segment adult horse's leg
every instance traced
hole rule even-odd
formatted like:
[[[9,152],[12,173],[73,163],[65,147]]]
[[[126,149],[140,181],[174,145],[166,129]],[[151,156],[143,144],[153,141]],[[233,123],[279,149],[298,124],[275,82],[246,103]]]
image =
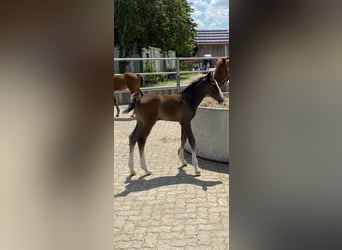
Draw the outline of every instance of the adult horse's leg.
[[[198,162],[196,154],[196,142],[194,137],[192,131],[191,127],[190,122],[184,126],[185,128],[186,133],[188,137],[189,143],[191,147],[192,153],[192,164],[195,168],[195,174],[198,176],[200,176],[200,170],[198,164]]]
[[[114,91],[113,93],[114,105],[115,105],[117,110],[117,114],[116,117],[119,117],[120,110],[117,103]]]
[[[138,145],[139,149],[140,159],[141,168],[145,171],[146,175],[151,175],[152,173],[153,172],[149,171],[146,165],[144,154],[144,149],[146,141],[147,138],[151,130],[155,123],[154,121],[153,123],[148,125],[144,125],[143,129],[143,133],[142,134],[138,139]]]
[[[142,125],[138,120],[136,126],[131,134],[130,133],[129,140],[129,157],[128,164],[130,171],[131,175],[136,175],[136,173],[134,169],[134,160],[133,162],[134,154],[134,148],[137,141],[140,136],[141,136],[142,132]]]
[[[181,127],[181,145],[178,151],[178,156],[180,160],[183,165],[182,166],[188,165],[187,164],[187,163],[184,158],[184,147],[186,142],[187,136],[185,129],[182,124]]]

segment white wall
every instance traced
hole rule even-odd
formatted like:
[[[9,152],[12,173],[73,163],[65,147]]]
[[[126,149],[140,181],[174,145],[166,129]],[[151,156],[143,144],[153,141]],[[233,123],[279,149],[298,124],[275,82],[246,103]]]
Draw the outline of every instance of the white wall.
[[[131,57],[138,58],[148,58],[146,57],[153,58],[176,57],[175,51],[171,51],[167,52],[164,56],[161,52],[161,49],[153,47],[147,48],[149,49],[143,48],[142,51],[142,55],[136,54],[136,53]],[[164,71],[171,68],[175,69],[176,68],[176,64],[175,60],[163,60],[153,60],[152,63],[157,72]],[[140,67],[141,61],[131,61],[129,65],[126,67],[126,71],[129,72],[141,72]],[[114,72],[117,73],[119,72],[119,63],[118,61],[114,61]],[[119,51],[118,47],[114,47],[114,58],[119,58]],[[148,61],[143,61],[144,63]]]
[[[126,72],[135,72],[139,73],[140,71],[140,61],[132,61],[128,64],[126,68]],[[118,73],[119,71],[119,63],[118,61],[114,61],[114,73]],[[114,58],[119,58],[119,49],[118,47],[114,47]],[[135,53],[132,57],[136,58],[136,57],[140,58],[140,56],[139,55]]]

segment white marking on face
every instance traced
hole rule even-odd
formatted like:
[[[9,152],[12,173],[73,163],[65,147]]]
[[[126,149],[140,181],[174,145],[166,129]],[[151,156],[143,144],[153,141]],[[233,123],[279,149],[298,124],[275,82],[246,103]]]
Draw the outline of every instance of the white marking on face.
[[[219,91],[220,95],[220,96],[222,99],[223,101],[224,97],[224,96],[216,80],[214,80],[217,87]]]

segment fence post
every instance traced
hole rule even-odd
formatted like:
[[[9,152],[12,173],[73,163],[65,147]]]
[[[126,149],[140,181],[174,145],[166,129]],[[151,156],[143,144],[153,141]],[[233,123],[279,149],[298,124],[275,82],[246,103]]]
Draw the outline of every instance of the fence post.
[[[179,57],[177,57],[176,62],[176,80],[177,88],[177,92],[180,92],[180,62]]]

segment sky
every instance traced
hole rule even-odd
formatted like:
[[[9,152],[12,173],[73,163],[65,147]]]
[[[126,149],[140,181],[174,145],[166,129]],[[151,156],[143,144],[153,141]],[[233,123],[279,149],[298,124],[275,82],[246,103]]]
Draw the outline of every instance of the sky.
[[[198,25],[197,28],[198,30],[203,29],[229,29],[229,0],[187,0],[190,4],[190,5],[194,10],[192,17]]]

